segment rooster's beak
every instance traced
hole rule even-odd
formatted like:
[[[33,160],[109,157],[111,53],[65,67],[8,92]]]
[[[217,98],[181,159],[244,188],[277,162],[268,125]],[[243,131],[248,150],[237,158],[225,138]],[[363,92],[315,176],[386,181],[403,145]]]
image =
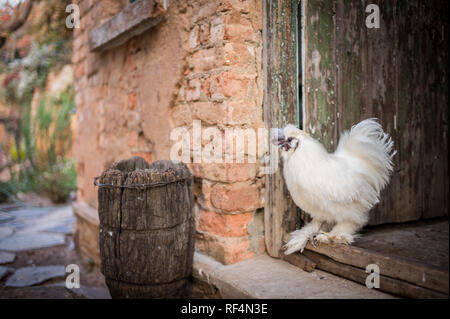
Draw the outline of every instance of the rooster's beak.
[[[284,130],[279,128],[276,131],[274,137],[273,135],[272,143],[279,146],[284,145],[286,141],[285,139]]]

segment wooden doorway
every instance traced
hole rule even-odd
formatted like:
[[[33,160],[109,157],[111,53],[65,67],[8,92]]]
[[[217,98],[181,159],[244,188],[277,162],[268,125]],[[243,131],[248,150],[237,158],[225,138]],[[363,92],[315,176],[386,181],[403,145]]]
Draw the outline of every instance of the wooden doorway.
[[[263,65],[265,86],[264,95],[264,121],[267,129],[283,127],[290,122],[299,125],[300,114],[299,94],[300,90],[299,79],[298,14],[298,1],[268,0],[263,2]],[[282,162],[277,160],[275,164],[271,162],[269,166],[278,168],[274,174],[267,174],[265,180],[265,234],[266,250],[271,257],[280,257],[281,253],[280,249],[284,238],[287,233],[298,227],[298,220],[297,207],[291,199],[282,176]]]
[[[393,137],[398,153],[395,158],[396,169],[389,187],[382,194],[382,202],[371,211],[370,226],[365,229],[364,239],[348,247],[323,247],[318,249],[309,245],[306,253],[317,267],[364,284],[364,263],[369,261],[383,263],[387,258],[396,264],[383,264],[397,270],[393,273],[388,272],[383,281],[385,291],[409,297],[436,297],[448,295],[448,221],[449,199],[448,116],[449,26],[445,16],[449,5],[446,1],[423,2],[402,0],[388,1],[325,0],[279,1],[264,1],[264,65],[266,85],[264,119],[268,127],[281,127],[288,123],[295,123],[321,141],[331,153],[339,141],[340,133],[365,118],[377,117],[386,131]],[[284,185],[281,163],[276,175],[266,176],[265,228],[267,252],[272,256],[281,257],[280,249],[284,236],[303,222]],[[380,15],[380,28],[368,28],[365,23],[368,14],[365,10],[369,4],[378,5]],[[432,246],[426,248],[412,240],[419,235]],[[423,229],[438,229],[438,234],[430,236]],[[420,274],[430,279],[424,285]],[[397,245],[398,249],[387,249],[388,245]],[[358,261],[361,254],[367,258]],[[426,254],[430,251],[436,251],[431,255]]]
[[[340,133],[365,118],[377,117],[386,131],[393,137],[397,154],[394,159],[396,169],[390,184],[381,197],[382,201],[371,213],[370,225],[409,221],[448,215],[449,198],[448,141],[448,105],[449,101],[448,86],[448,24],[445,13],[449,6],[447,1],[431,1],[427,2],[399,0],[393,1],[343,1],[311,0],[305,2],[305,42],[307,43],[305,64],[306,72],[305,124],[307,129],[326,146],[329,151],[333,151],[338,143]],[[366,8],[369,3],[378,5],[380,17],[380,28],[366,28]]]

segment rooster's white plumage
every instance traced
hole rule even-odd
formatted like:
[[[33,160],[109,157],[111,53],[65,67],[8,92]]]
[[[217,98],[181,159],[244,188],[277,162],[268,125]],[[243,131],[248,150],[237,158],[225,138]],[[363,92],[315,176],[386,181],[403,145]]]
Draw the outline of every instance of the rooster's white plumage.
[[[307,133],[291,125],[286,126],[279,134],[276,143],[281,147],[284,164],[284,169],[283,173],[287,187],[295,204],[312,217],[311,222],[299,230],[292,232],[287,243],[284,247],[286,255],[298,251],[302,251],[309,240],[325,243],[342,243],[349,244],[353,242],[356,232],[368,222],[368,214],[370,209],[379,202],[380,191],[388,184],[393,168],[392,158],[395,154],[392,139],[383,130],[380,124],[374,119],[366,119],[355,125],[348,131],[342,134],[337,148],[334,153],[328,153],[324,147]],[[325,232],[323,228],[325,224],[334,226],[330,231]]]

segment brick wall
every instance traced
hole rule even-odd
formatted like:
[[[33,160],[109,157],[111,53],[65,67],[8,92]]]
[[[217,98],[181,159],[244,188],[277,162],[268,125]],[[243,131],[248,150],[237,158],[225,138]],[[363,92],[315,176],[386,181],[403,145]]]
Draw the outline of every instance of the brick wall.
[[[124,1],[112,0],[77,0],[81,10],[81,28],[75,31],[73,61],[75,68],[78,130],[75,151],[78,162],[78,200],[96,208],[96,191],[91,180],[113,162],[137,154],[151,161],[169,158],[171,145],[170,132],[174,127],[184,127],[192,132],[193,120],[201,120],[202,128],[215,127],[222,132],[228,128],[262,128],[262,26],[261,0],[220,0],[171,1],[163,22],[119,47],[100,53],[89,52],[87,38],[90,30],[116,14],[124,5]],[[196,215],[197,229],[196,248],[226,264],[233,263],[264,251],[263,224],[263,178],[258,173],[258,163],[199,164],[188,164],[195,177]],[[224,146],[225,152],[230,152],[230,147]]]

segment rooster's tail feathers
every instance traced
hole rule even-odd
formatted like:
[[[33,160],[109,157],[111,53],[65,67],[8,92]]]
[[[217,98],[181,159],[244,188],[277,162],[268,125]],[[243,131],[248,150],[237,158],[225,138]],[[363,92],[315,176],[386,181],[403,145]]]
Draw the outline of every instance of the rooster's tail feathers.
[[[393,156],[397,153],[394,149],[394,143],[389,135],[385,133],[376,118],[369,118],[353,126],[350,131],[345,132],[341,137],[335,155],[345,155],[347,154],[358,157],[363,160],[371,171],[366,174],[366,178],[370,179],[370,183],[376,190],[378,194],[388,182],[393,169]]]

